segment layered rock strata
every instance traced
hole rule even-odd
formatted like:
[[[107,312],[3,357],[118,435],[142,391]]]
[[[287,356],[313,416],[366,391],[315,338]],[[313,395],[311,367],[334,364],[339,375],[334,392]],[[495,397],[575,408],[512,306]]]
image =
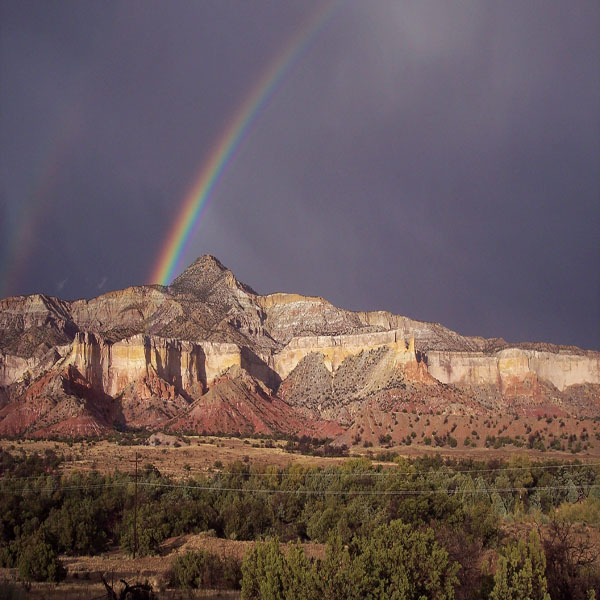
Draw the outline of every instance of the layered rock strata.
[[[367,405],[383,411],[429,403],[442,411],[524,410],[534,405],[569,414],[600,415],[600,352],[540,344],[507,344],[504,340],[462,336],[436,323],[421,322],[383,311],[354,312],[341,309],[321,298],[279,293],[262,296],[240,281],[214,257],[202,256],[169,286],[139,286],[111,292],[93,299],[70,302],[41,295],[0,300],[0,431],[17,428],[16,414],[27,414],[27,431],[36,426],[30,404],[51,399],[43,427],[71,411],[73,419],[92,406],[86,417],[96,428],[113,427],[115,418],[123,426],[163,426],[171,422],[184,429],[186,417],[205,430],[211,418],[199,416],[202,411],[236,411],[235,395],[240,396],[239,418],[213,419],[238,431],[278,429],[280,423],[287,433],[295,428],[309,430],[306,419],[332,419],[347,426]],[[200,400],[218,384],[223,393],[206,396],[204,405]],[[99,410],[101,403],[112,403],[110,409]],[[290,410],[290,420],[283,419],[284,410]],[[238,383],[225,386],[223,378]],[[74,401],[85,397],[87,404]]]
[[[506,387],[513,381],[525,381],[531,374],[551,384],[562,392],[569,386],[585,384],[600,384],[600,354],[577,355],[510,348],[491,354],[472,352],[447,352],[431,351],[427,353],[427,367],[430,374],[442,383],[480,385],[491,384]]]

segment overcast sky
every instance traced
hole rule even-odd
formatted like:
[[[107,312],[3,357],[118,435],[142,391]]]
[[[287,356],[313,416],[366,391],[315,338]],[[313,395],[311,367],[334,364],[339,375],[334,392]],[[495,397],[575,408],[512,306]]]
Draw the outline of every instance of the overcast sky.
[[[283,291],[319,295],[346,309],[389,311],[445,325],[464,334],[503,337],[509,341],[547,341],[600,349],[600,3],[596,1],[351,1],[343,2],[285,77],[247,135],[212,194],[182,263],[211,252],[260,293]],[[0,7],[0,296],[41,292],[73,300],[147,282],[187,190],[250,89],[311,16],[327,7],[321,0],[59,1],[2,0]]]

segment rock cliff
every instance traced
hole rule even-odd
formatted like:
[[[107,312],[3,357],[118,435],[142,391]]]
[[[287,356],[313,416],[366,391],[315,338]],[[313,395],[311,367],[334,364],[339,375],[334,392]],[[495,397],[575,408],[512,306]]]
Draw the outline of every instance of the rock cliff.
[[[279,293],[262,296],[240,281],[214,257],[206,255],[198,259],[169,286],[135,286],[87,300],[67,301],[40,295],[0,300],[0,433],[59,432],[61,422],[72,422],[64,431],[98,433],[116,426],[168,427],[259,432],[337,430],[328,420],[348,427],[367,406],[375,410],[427,409],[471,413],[502,409],[517,413],[535,406],[575,415],[600,416],[600,352],[538,344],[507,344],[504,340],[462,336],[436,323],[421,322],[386,312],[353,312],[338,308],[322,298]]]
[[[561,392],[570,386],[587,383],[596,384],[600,383],[600,353],[591,353],[584,355],[576,355],[564,353],[556,353],[516,348],[509,348],[492,354],[432,351],[427,353],[428,372],[442,383],[455,384],[495,384],[502,388],[506,388],[514,381],[523,381],[532,374],[538,378],[551,384]]]

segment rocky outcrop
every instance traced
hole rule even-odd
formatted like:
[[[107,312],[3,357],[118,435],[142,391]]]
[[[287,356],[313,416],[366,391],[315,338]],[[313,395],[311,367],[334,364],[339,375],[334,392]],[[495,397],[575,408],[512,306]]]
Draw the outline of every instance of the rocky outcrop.
[[[0,386],[7,386],[25,377],[35,368],[39,361],[35,357],[26,358],[9,354],[0,353]]]
[[[70,343],[77,329],[71,318],[69,311],[70,303],[42,295],[34,295],[26,297],[22,296],[0,300],[0,352],[7,356],[15,356],[25,358],[34,358],[38,360],[54,347]]]
[[[107,394],[114,396],[119,394],[128,386],[141,379],[155,375],[173,386],[179,393],[204,387],[210,382],[232,366],[241,366],[241,351],[235,344],[225,344],[208,342],[197,344],[191,342],[150,336],[138,335],[113,343],[107,343],[92,334],[80,333],[75,338],[70,355],[65,359],[65,363],[74,365],[92,383]]]
[[[5,405],[0,411],[0,435],[15,435],[26,434],[35,436],[58,435],[62,436],[97,435],[112,429],[117,410],[113,399],[99,392],[73,367],[69,366],[62,370],[54,370],[43,374],[28,386],[18,399]]]
[[[7,387],[19,381],[27,383],[35,379],[45,372],[53,368],[63,356],[69,352],[71,347],[70,345],[57,345],[47,350],[45,354],[26,358],[17,355],[0,353],[0,387]]]

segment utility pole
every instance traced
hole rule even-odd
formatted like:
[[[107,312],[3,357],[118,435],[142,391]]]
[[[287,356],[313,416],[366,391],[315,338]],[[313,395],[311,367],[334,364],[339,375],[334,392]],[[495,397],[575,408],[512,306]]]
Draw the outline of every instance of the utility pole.
[[[134,496],[134,536],[133,555],[134,560],[136,556],[137,546],[137,501],[138,467],[138,454],[136,451],[135,456],[135,473]]]

